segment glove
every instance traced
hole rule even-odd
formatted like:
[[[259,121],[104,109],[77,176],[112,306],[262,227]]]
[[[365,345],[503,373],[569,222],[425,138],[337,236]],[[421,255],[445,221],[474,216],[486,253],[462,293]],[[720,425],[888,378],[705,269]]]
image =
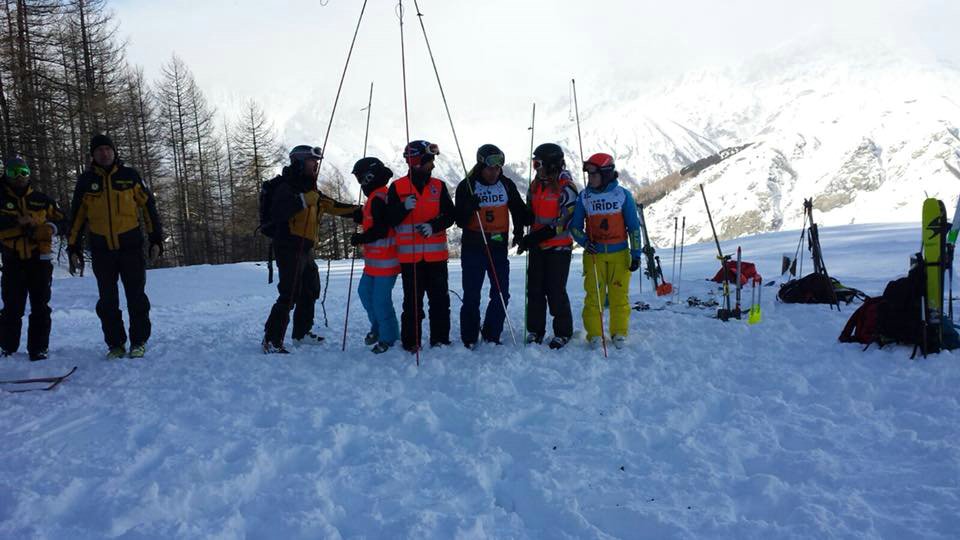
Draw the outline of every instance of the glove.
[[[358,207],[353,211],[352,216],[353,221],[357,224],[362,224],[363,222],[363,214],[362,209]]]
[[[538,244],[530,235],[526,235],[518,238],[515,237],[515,244],[518,248],[517,253],[520,254],[530,250]]]
[[[362,238],[360,233],[353,233],[350,237],[349,242],[351,246],[356,246],[362,244],[361,240]]]
[[[67,247],[69,263],[69,272],[71,276],[76,276],[78,272],[82,275],[84,264],[84,258],[82,249],[79,246],[71,245]]]
[[[155,263],[164,253],[163,240],[159,235],[155,235],[151,234],[149,239],[150,245],[148,251],[151,264]]]
[[[638,258],[632,258],[629,268],[629,272],[634,272],[639,269],[640,263],[640,259]]]
[[[585,252],[592,255],[597,253],[601,251],[599,244],[595,242],[591,241],[587,241],[586,245],[584,247]]]
[[[404,200],[404,208],[409,211],[414,210],[417,204],[417,200],[415,196],[411,195]]]
[[[434,235],[434,229],[432,224],[428,222],[429,223],[421,223],[416,225],[415,228],[418,233],[425,238]]]

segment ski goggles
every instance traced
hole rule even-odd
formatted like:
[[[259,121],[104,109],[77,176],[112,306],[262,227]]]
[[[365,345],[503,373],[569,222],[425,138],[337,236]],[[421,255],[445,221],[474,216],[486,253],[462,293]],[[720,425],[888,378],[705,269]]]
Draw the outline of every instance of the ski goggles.
[[[505,156],[502,154],[492,154],[485,157],[482,162],[484,166],[489,167],[502,167],[505,162]]]
[[[602,171],[598,167],[592,164],[589,164],[584,166],[583,171],[588,174],[598,174]]]
[[[22,176],[29,176],[31,172],[28,166],[22,165],[15,165],[6,168],[6,175],[11,178],[16,178]]]
[[[321,147],[310,147],[306,145],[298,145],[290,152],[289,157],[292,160],[305,160],[312,159],[321,160],[323,157],[323,153]]]

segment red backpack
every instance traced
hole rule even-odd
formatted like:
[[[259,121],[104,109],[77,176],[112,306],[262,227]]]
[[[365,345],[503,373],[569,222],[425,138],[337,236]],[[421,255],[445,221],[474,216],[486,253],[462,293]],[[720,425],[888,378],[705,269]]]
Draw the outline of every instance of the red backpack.
[[[853,342],[867,344],[880,342],[879,323],[881,306],[885,303],[885,299],[881,296],[866,299],[850,317],[839,337],[840,342],[849,343]]]

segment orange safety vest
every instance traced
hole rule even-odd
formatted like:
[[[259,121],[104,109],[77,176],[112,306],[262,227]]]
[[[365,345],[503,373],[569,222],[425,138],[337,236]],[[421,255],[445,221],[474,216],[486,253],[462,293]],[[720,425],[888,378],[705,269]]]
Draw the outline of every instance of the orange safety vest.
[[[588,238],[592,241],[603,244],[615,244],[627,242],[627,232],[623,215],[623,207],[626,200],[626,191],[620,186],[616,189],[599,193],[589,190],[584,190],[581,194],[581,199],[586,215],[586,230]]]
[[[432,262],[444,261],[448,259],[446,230],[438,231],[426,238],[422,237],[415,229],[415,225],[425,223],[439,216],[440,210],[440,200],[443,184],[439,179],[430,178],[424,188],[423,192],[417,192],[408,175],[396,180],[393,185],[396,192],[401,202],[412,196],[416,198],[417,202],[416,206],[395,229],[396,233],[396,243],[398,258],[401,263],[413,263],[421,261]]]
[[[565,187],[570,184],[569,180],[560,178],[555,186],[539,180],[535,182],[531,195],[532,199],[531,204],[534,216],[533,231],[539,230],[545,227],[556,227],[560,212],[560,201],[562,193]],[[573,241],[570,232],[566,231],[540,243],[540,248],[562,247],[571,246]]]
[[[363,245],[364,263],[364,274],[378,277],[383,276],[387,277],[397,275],[400,271],[394,230],[390,229],[386,237]],[[388,189],[385,185],[372,192],[365,203],[362,210],[362,227],[365,233],[373,227],[372,201],[377,198],[386,204]]]
[[[479,215],[483,218],[483,231],[488,234],[507,233],[509,228],[508,192],[503,183],[499,181],[492,185],[488,185],[481,182],[476,183],[474,193],[479,199],[480,203]],[[480,226],[478,221],[477,212],[474,212],[467,228],[473,231],[480,232]]]

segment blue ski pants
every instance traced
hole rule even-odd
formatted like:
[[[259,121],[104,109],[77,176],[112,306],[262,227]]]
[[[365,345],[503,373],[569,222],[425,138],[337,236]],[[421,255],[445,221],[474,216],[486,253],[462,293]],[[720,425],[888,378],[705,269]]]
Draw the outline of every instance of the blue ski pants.
[[[392,298],[392,291],[397,280],[397,276],[371,276],[364,273],[360,279],[358,289],[358,295],[370,321],[371,332],[378,335],[378,342],[393,346],[399,336],[399,325]]]
[[[490,250],[496,275],[499,281],[499,290],[494,280],[494,273],[490,268],[489,260],[483,245],[463,245],[461,252],[463,300],[460,314],[461,341],[466,344],[476,343],[479,335],[485,340],[499,343],[504,324],[505,316],[498,292],[502,289],[504,302],[509,302],[509,263],[506,249],[498,249],[492,246]],[[490,280],[489,297],[482,328],[480,326],[480,311],[481,295],[485,275],[489,275]]]

